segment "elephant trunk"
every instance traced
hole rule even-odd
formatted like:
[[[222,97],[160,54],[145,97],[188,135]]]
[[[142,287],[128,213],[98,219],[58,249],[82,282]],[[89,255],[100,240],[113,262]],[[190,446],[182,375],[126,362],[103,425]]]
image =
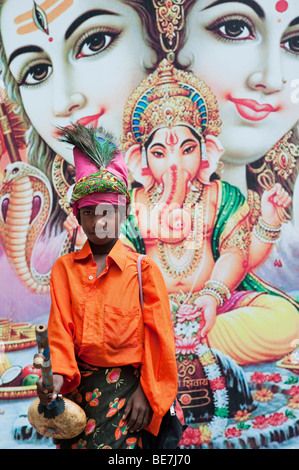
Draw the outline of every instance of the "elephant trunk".
[[[182,208],[185,200],[189,175],[185,170],[179,171],[179,169],[176,165],[172,165],[168,171],[162,176],[163,188],[163,192],[159,201],[153,209],[151,220],[154,237],[159,239],[167,243],[178,243],[187,237],[191,229],[191,220],[190,213],[187,208]]]

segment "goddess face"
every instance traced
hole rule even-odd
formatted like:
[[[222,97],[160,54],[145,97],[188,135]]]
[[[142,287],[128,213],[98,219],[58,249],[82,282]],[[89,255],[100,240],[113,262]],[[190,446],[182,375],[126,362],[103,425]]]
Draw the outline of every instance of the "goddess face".
[[[42,11],[34,23],[32,11],[34,4],[33,0],[6,0],[2,9],[0,26],[3,43],[10,70],[18,85],[25,110],[34,128],[51,148],[73,164],[72,149],[65,144],[58,141],[56,137],[56,126],[66,126],[77,121],[85,125],[102,126],[119,137],[121,130],[123,108],[130,91],[144,78],[145,73],[141,64],[143,60],[150,63],[153,53],[147,44],[139,16],[134,9],[119,0],[52,0],[34,2]]]
[[[299,108],[294,99],[294,85],[299,76],[299,17],[298,2],[294,0],[285,1],[269,0],[196,0],[187,18],[187,40],[179,56],[180,63],[192,60],[191,70],[210,86],[218,99],[220,114],[223,123],[220,138],[225,150],[222,160],[235,164],[246,164],[254,161],[261,157],[288,131],[295,125],[299,118]]]

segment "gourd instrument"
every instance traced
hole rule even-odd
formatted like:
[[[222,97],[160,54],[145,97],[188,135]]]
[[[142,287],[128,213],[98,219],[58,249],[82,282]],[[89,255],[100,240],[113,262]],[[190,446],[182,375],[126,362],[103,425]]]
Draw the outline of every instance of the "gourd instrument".
[[[29,408],[28,415],[28,419],[31,425],[41,434],[50,437],[60,439],[69,439],[77,436],[82,432],[86,425],[86,417],[85,413],[81,407],[69,399],[59,396],[48,406],[43,405],[38,398],[33,401]],[[34,355],[33,364],[35,368],[41,368],[42,372],[42,381],[43,385],[49,392],[53,392],[54,387],[53,382],[53,377],[47,327],[43,323],[35,326],[36,337],[38,348],[38,354]]]

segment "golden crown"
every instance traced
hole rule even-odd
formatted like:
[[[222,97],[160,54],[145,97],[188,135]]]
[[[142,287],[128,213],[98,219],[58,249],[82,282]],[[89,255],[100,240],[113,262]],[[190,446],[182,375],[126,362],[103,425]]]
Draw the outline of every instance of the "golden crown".
[[[220,132],[221,122],[216,97],[206,83],[189,72],[176,69],[170,61],[163,59],[156,70],[142,81],[140,85],[134,90],[126,103],[123,120],[123,133],[122,140],[125,151],[136,143],[143,145],[152,133],[159,128],[180,125],[186,125],[192,128],[198,135],[203,137],[208,134],[218,136]]]

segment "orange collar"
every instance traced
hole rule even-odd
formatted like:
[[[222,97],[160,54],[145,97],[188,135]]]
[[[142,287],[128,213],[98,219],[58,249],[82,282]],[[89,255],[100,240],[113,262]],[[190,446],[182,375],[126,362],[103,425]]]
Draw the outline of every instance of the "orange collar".
[[[127,255],[126,249],[122,242],[121,242],[119,238],[107,256],[107,260],[111,260],[117,264],[119,268],[123,271],[126,263],[126,253]],[[93,260],[93,254],[91,250],[90,245],[87,239],[81,250],[73,253],[74,260],[79,261],[88,258],[90,255]]]

